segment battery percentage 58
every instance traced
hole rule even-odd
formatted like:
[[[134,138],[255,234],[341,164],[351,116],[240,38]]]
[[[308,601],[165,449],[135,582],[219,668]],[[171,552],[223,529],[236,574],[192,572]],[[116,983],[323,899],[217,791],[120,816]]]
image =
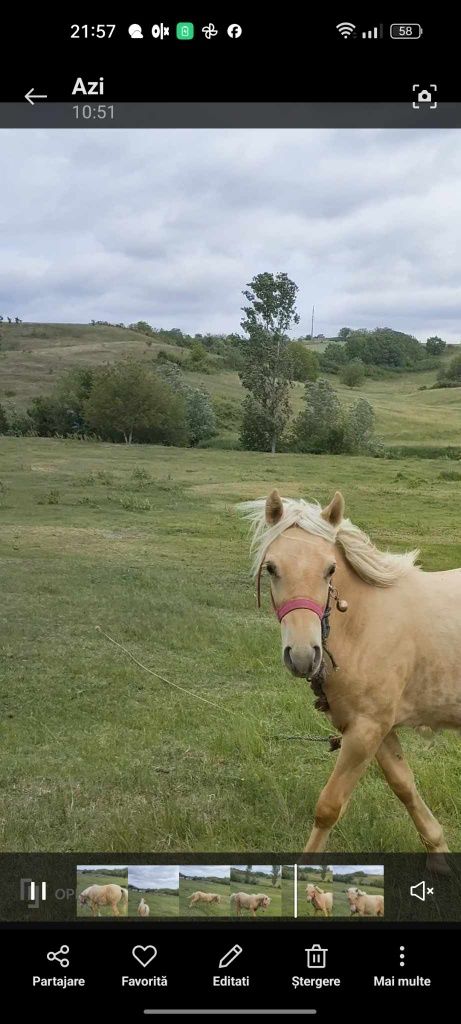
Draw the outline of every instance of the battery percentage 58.
[[[416,23],[395,23],[390,26],[390,35],[392,39],[419,39],[421,36],[423,31],[421,25]]]

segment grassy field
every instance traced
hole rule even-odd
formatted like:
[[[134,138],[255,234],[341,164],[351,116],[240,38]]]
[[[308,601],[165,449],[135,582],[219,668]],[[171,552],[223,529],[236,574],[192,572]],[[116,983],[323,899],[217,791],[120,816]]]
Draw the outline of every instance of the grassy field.
[[[270,876],[259,875],[248,884],[240,881],[232,881],[232,871],[231,873],[231,893],[243,892],[250,895],[259,894],[267,895],[271,900],[270,906],[264,909],[260,908],[256,913],[257,918],[264,918],[280,917],[282,914],[282,887],[273,887]],[[252,911],[242,910],[242,917],[252,918]],[[232,916],[236,916],[235,907],[231,903],[232,912]]]
[[[151,365],[160,347],[185,359],[189,353],[187,349],[156,342],[142,334],[122,328],[79,324],[39,324],[1,325],[0,366],[1,375],[0,402],[25,408],[37,394],[48,393],[63,373],[79,365],[98,365],[116,360],[128,352]],[[427,445],[440,446],[461,443],[461,400],[459,390],[418,390],[423,386],[429,388],[436,380],[436,370],[410,373],[380,380],[366,379],[360,390],[346,388],[335,375],[329,379],[346,405],[363,395],[372,403],[376,414],[376,432],[387,445]],[[240,407],[244,394],[237,372],[221,370],[220,360],[212,356],[210,360],[211,373],[187,373],[187,379],[192,384],[203,386],[218,403],[217,409],[219,433],[218,442],[236,443],[240,419]],[[304,388],[300,383],[293,387],[291,400],[294,412],[301,408]],[[315,342],[313,349],[320,352],[324,346]],[[440,362],[447,361],[452,354],[451,350]]]
[[[346,890],[349,886],[356,883],[334,880],[330,882],[317,882],[321,888],[328,892],[333,892],[333,908],[332,917],[342,917],[359,919],[358,915],[351,915],[350,907],[347,899]],[[307,882],[298,880],[297,893],[298,918],[320,918],[324,916],[318,911],[316,912],[310,901],[306,897],[306,888]],[[292,917],[294,913],[293,879],[282,879],[282,913],[284,917]],[[371,885],[361,880],[359,886],[366,894],[384,895],[384,886]]]
[[[221,918],[230,916],[230,896],[231,890],[229,882],[223,881],[217,881],[212,877],[202,877],[198,880],[180,877],[179,890],[179,918]],[[221,901],[208,904],[203,902],[198,902],[190,907],[189,902],[192,894],[198,891],[221,895]]]
[[[143,897],[150,909],[150,913],[149,918],[162,918],[177,917],[179,912],[179,895],[178,890],[133,889],[129,888],[128,916],[138,918],[138,906]]]
[[[425,569],[448,569],[461,564],[460,481],[442,477],[454,464],[445,460],[385,460],[169,449],[27,438],[0,439],[0,550],[3,578],[0,702],[0,848],[4,851],[176,851],[301,850],[310,828],[316,799],[336,760],[323,746],[279,739],[282,735],[328,733],[328,722],[314,709],[309,687],[289,677],[281,666],[279,630],[265,598],[263,611],[257,612],[249,565],[247,534],[233,507],[235,502],[264,494],[276,484],[284,494],[329,500],[336,486],[344,490],[348,514],[382,546],[400,550],[420,545]],[[403,809],[372,765],[354,793],[346,814],[331,836],[330,849],[347,852],[419,850],[419,841]],[[431,742],[409,731],[402,737],[423,796],[444,825],[450,847],[461,851],[461,747],[458,736],[442,731]],[[98,625],[153,672],[220,705],[214,709],[141,669],[97,630]]]
[[[100,885],[115,884],[119,885],[124,888],[127,888],[128,878],[128,872],[114,873],[103,873],[96,871],[77,872],[76,898],[77,914],[78,918],[95,918],[89,906],[80,904],[78,898],[82,891],[91,885],[96,884]],[[100,908],[100,916],[114,918],[111,908],[104,906]],[[119,908],[119,917],[127,917],[127,905],[125,901]]]

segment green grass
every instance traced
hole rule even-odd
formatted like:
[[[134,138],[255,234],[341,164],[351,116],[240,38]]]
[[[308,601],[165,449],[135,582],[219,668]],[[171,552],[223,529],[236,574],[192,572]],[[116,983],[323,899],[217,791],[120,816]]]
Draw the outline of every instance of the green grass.
[[[75,324],[1,324],[0,368],[1,374],[0,401],[8,406],[11,402],[19,408],[27,407],[33,397],[50,391],[61,374],[77,366],[86,365],[95,366],[118,359],[128,352],[152,366],[158,349],[162,348],[182,358],[188,357],[188,349],[153,341],[140,333],[121,328]],[[372,403],[376,414],[376,432],[388,446],[439,446],[458,445],[461,434],[461,394],[459,390],[418,390],[423,386],[430,388],[437,378],[437,370],[418,373],[411,372],[379,380],[367,378],[360,389],[350,389],[341,384],[336,375],[329,378],[346,406],[362,395]],[[219,436],[212,443],[237,445],[240,408],[244,393],[237,372],[222,370],[222,361],[213,355],[210,360],[210,373],[187,373],[187,381],[202,386],[215,398],[226,401],[225,412],[218,415]],[[303,385],[295,384],[291,394],[293,411],[298,412],[302,405]],[[452,346],[448,353],[440,359],[441,364],[448,362],[455,350]],[[324,343],[312,343],[316,352],[323,351]],[[3,350],[8,344],[16,347]]]
[[[0,847],[2,851],[300,851],[311,826],[316,800],[336,761],[325,745],[279,739],[282,735],[326,733],[331,727],[314,708],[310,688],[288,676],[280,663],[280,636],[265,594],[263,611],[256,611],[246,529],[234,511],[235,502],[267,493],[276,484],[284,494],[329,500],[336,487],[344,490],[348,514],[382,546],[400,550],[420,545],[426,569],[448,569],[461,565],[458,482],[439,478],[446,460],[398,460],[185,450],[23,438],[2,438],[0,450],[0,548],[3,582],[0,699]],[[409,818],[372,765],[353,795],[346,814],[332,834],[329,849],[346,852],[419,850],[419,842]],[[461,749],[457,735],[443,731],[430,742],[410,730],[401,735],[423,796],[444,826],[450,847],[461,851]],[[220,706],[216,710],[144,671],[96,630],[98,625],[154,672]],[[126,496],[149,498],[150,508],[120,502]]]
[[[83,890],[94,884],[102,885],[111,884],[116,884],[127,889],[128,879],[128,872],[120,873],[99,873],[97,870],[93,872],[86,871],[84,872],[77,871],[76,899],[77,915],[78,918],[90,918],[94,920],[95,916],[88,905],[81,905],[78,898]],[[100,909],[100,916],[115,919],[110,907],[102,906]],[[127,905],[126,902],[119,908],[119,917],[126,917],[127,913]]]
[[[266,909],[261,908],[256,911],[256,917],[263,918],[282,917],[282,887],[272,887],[271,877],[261,875],[257,877],[248,884],[240,881],[232,881],[232,868],[231,871],[231,893],[243,892],[250,895],[259,894],[267,895],[271,900],[270,904]],[[251,911],[242,909],[241,918],[252,918],[253,916]],[[231,906],[231,910],[232,916],[236,916],[235,905]]]
[[[350,907],[347,899],[346,890],[349,886],[355,883],[338,880],[322,882],[318,880],[318,875],[316,879],[312,879],[326,892],[333,892],[333,906],[332,917],[342,917],[358,919],[358,915],[351,915]],[[306,893],[307,882],[298,880],[297,893],[298,918],[324,918],[320,911],[316,912],[311,902],[307,900]],[[284,878],[282,882],[282,912],[284,917],[293,917],[294,911],[293,880]],[[361,879],[358,887],[368,894],[384,895],[384,885],[371,885]]]
[[[129,888],[128,916],[140,919],[138,913],[138,906],[143,897],[150,909],[150,914],[148,919],[155,918],[162,918],[177,917],[179,913],[179,894],[178,890],[133,889]]]
[[[217,882],[214,878],[201,877],[197,880],[180,877],[179,888],[179,915],[181,919],[192,918],[221,918],[230,916],[230,894],[231,890],[229,882],[221,881]],[[197,891],[221,895],[221,901],[208,904],[201,902],[189,906],[190,897]]]

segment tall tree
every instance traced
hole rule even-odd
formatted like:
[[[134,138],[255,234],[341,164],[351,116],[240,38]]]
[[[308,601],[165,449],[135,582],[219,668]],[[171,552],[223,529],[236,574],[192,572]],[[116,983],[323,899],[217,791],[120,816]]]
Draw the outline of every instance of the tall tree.
[[[280,873],[280,867],[277,865],[271,865],[272,887],[276,887],[279,879]]]
[[[288,351],[289,340],[288,332],[292,325],[300,323],[295,304],[298,287],[285,273],[273,274],[266,272],[254,277],[242,293],[248,304],[242,307],[243,315],[241,325],[248,338],[245,348],[245,363],[239,373],[243,386],[250,392],[254,402],[247,403],[247,415],[260,416],[266,425],[264,432],[266,440],[264,447],[274,453],[290,415],[289,397],[291,370],[291,363]],[[243,443],[252,434],[247,428],[242,434]]]

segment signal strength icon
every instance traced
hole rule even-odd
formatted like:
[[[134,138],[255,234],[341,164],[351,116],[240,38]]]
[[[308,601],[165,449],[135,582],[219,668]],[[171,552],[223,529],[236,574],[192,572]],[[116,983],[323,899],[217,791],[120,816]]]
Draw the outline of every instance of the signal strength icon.
[[[383,25],[378,26],[380,27],[376,26],[371,29],[362,32],[362,39],[374,39],[383,38]]]
[[[353,35],[355,39],[355,30],[356,26],[351,23],[347,22],[342,22],[337,25],[336,28],[343,38],[347,38],[352,35]]]

